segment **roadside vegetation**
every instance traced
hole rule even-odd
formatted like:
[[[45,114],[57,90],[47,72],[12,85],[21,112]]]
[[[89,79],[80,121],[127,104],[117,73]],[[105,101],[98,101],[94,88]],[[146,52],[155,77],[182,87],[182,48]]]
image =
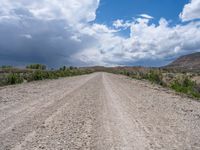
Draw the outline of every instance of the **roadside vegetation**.
[[[200,98],[200,85],[199,85],[194,81],[193,81],[187,77],[183,78],[185,79],[177,79],[171,84],[171,88],[178,92],[184,93],[188,95],[191,95],[193,97]]]
[[[196,72],[195,73],[191,72],[178,72],[173,70],[169,70],[153,68],[148,68],[144,69],[139,69],[141,70],[133,69],[134,70],[123,69],[115,71],[113,73],[125,75],[130,77],[133,78],[141,80],[147,80],[154,84],[156,84],[161,85],[161,86],[170,88],[176,91],[176,92],[183,93],[193,98],[195,98],[200,99],[200,83],[197,83],[194,79],[193,81],[193,77],[200,76],[200,73]]]
[[[94,71],[91,69],[81,68],[71,67],[73,66],[68,67],[64,66],[60,68],[57,70],[47,70],[47,68],[45,65],[39,64],[34,64],[27,66],[26,69],[22,69],[11,67],[13,66],[5,67],[6,66],[0,67],[0,86],[10,85],[17,84],[25,82],[29,82],[33,81],[49,79],[57,79],[61,77],[67,77],[81,75],[92,73]]]
[[[80,75],[87,74],[95,72],[108,72],[112,73],[125,75],[135,79],[142,80],[147,80],[154,84],[157,84],[175,90],[176,92],[183,93],[191,97],[200,99],[200,72],[189,72],[172,69],[155,68],[133,67],[117,67],[113,68],[97,67],[82,68],[72,67],[73,66],[68,67],[64,66],[56,70],[48,70],[46,66],[41,64],[32,64],[27,66],[26,65],[26,69],[21,69],[10,66],[4,66],[0,67],[0,86],[15,84],[40,80],[51,79],[57,79],[61,77],[66,77]],[[199,79],[197,83],[194,79],[197,77]]]
[[[25,67],[28,69],[33,69],[46,70],[46,65],[40,64],[31,64]]]

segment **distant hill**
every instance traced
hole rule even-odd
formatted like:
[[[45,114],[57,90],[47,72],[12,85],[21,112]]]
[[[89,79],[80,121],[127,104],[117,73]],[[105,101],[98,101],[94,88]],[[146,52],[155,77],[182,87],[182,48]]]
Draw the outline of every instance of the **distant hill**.
[[[194,53],[187,55],[185,55],[180,57],[170,64],[165,67],[166,68],[178,69],[185,70],[200,70],[200,52],[196,52],[198,53]]]
[[[96,66],[92,66],[90,67],[82,67],[85,69],[89,69],[94,71],[95,72],[103,72],[118,73],[123,73],[128,72],[126,73],[135,72],[143,72],[143,73],[147,72],[151,69],[154,69],[152,68],[148,68],[140,66],[120,66],[112,67]]]

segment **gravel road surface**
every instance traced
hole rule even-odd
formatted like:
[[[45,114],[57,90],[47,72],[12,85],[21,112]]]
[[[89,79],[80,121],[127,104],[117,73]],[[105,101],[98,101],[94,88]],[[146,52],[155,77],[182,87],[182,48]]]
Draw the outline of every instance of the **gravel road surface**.
[[[28,83],[12,86],[2,87],[0,90],[0,150],[39,150],[41,149],[52,150],[119,150],[200,150],[200,102],[186,98],[180,96],[171,91],[158,86],[149,84],[148,82],[135,80],[124,76],[105,73],[95,73],[93,74],[59,79]]]

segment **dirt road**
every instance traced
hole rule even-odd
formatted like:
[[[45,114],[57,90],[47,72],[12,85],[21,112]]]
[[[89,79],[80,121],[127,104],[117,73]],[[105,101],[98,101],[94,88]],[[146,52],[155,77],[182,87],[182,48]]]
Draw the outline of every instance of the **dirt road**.
[[[34,149],[61,150],[87,149],[102,150],[147,150],[151,149],[174,150],[178,149],[183,150],[196,149],[200,149],[200,102],[181,97],[169,91],[150,84],[146,82],[134,80],[123,76],[104,73],[95,73],[88,75],[37,82],[5,87],[0,89],[0,150],[30,150]]]

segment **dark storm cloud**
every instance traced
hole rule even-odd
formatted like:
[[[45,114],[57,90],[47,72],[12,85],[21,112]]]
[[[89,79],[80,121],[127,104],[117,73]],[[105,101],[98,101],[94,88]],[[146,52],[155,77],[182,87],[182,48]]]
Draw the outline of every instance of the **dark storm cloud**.
[[[45,21],[33,18],[30,13],[23,9],[21,10],[13,10],[17,14],[14,16],[18,16],[22,17],[15,20],[5,20],[0,22],[0,63],[3,64],[8,62],[12,62],[16,64],[17,62],[21,62],[21,64],[32,63],[44,63],[50,66],[57,66],[65,64],[70,65],[70,56],[75,53],[83,49],[88,47],[95,40],[87,35],[81,35],[78,40],[73,39],[74,32],[73,29],[66,24],[65,20],[53,20]],[[89,43],[86,41],[90,41]]]

